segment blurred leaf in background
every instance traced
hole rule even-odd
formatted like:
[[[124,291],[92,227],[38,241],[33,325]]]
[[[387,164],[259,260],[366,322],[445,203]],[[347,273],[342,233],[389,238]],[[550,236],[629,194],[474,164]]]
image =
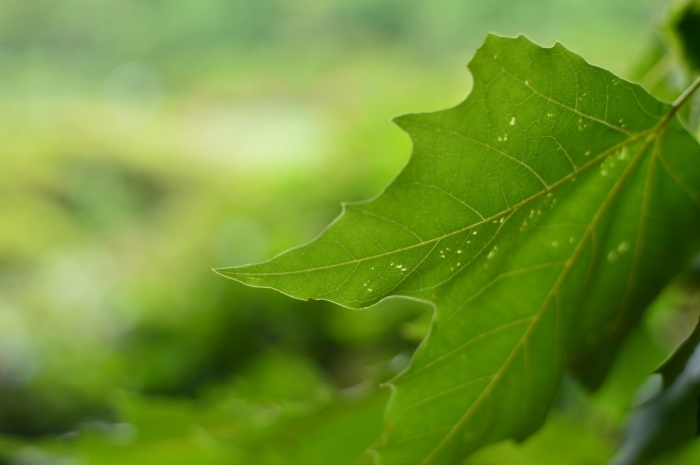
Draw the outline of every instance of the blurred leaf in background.
[[[680,10],[672,24],[674,28],[681,45],[681,50],[689,66],[696,70],[700,70],[700,2],[696,1],[688,1]]]

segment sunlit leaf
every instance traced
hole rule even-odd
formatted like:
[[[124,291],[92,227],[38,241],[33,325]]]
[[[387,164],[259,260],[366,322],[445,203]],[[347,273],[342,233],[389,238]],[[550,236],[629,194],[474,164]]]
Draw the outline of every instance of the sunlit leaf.
[[[405,296],[430,302],[436,308],[431,329],[406,370],[394,380],[384,439],[376,446],[382,465],[450,464],[484,445],[507,438],[523,439],[542,425],[568,362],[589,385],[599,385],[623,339],[654,295],[688,260],[698,248],[700,237],[686,233],[700,229],[700,147],[674,117],[675,107],[657,101],[639,87],[591,65],[559,44],[543,49],[522,36],[514,39],[489,36],[469,65],[475,84],[470,96],[455,108],[430,114],[406,115],[395,120],[413,139],[414,149],[410,163],[381,195],[367,203],[345,204],[343,214],[316,240],[262,264],[218,270],[221,274],[252,286],[271,287],[298,299],[326,299],[351,308],[364,308],[390,296]]]

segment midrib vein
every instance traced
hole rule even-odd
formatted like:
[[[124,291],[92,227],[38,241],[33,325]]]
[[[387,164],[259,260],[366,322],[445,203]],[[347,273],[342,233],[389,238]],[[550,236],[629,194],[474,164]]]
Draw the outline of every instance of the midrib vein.
[[[633,295],[633,291],[637,284],[639,265],[641,258],[642,247],[648,226],[649,220],[649,206],[651,202],[651,187],[653,183],[652,177],[657,163],[667,172],[669,176],[700,210],[700,204],[697,197],[692,195],[681,182],[667,164],[664,156],[662,140],[666,130],[665,126],[659,133],[656,142],[645,181],[645,185],[643,193],[643,200],[637,237],[636,241],[634,245],[632,265],[625,288],[625,293],[613,326],[612,332],[616,331],[619,327],[620,321],[626,317],[625,313],[629,306]]]
[[[555,295],[569,274],[591,236],[593,231],[608,208],[613,202],[622,187],[629,176],[642,159],[644,154],[655,139],[654,135],[661,132],[662,128],[655,127],[656,131],[652,130],[647,140],[630,162],[597,211],[567,263],[549,292],[540,308],[533,317],[531,322],[504,362],[481,393],[461,418],[451,429],[446,436],[419,465],[428,465],[433,462],[468,422],[484,401],[496,388],[502,378],[516,358],[523,347],[527,342],[548,309]]]
[[[331,269],[388,256],[421,247],[425,245],[458,235],[498,219],[519,208],[542,197],[568,182],[573,178],[580,175],[599,163],[611,154],[644,138],[653,135],[658,129],[658,125],[648,130],[635,135],[609,148],[576,170],[537,193],[483,220],[452,232],[388,252],[346,261],[334,264],[289,271],[275,272],[238,272],[237,269],[245,269],[250,265],[219,269],[216,271],[228,277],[245,276],[282,276]],[[280,255],[262,263],[257,266],[263,266],[276,260]],[[342,213],[329,227],[335,224],[343,217]],[[328,228],[325,228],[318,237],[322,236]],[[283,255],[289,252],[284,252]]]

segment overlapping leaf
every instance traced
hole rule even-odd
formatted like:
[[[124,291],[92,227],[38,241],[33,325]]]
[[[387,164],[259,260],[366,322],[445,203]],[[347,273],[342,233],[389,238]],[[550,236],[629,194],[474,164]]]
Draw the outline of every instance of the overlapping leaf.
[[[700,407],[698,403],[700,397],[700,323],[690,336],[658,371],[663,377],[663,390],[654,398],[634,411],[629,421],[629,425],[621,447],[613,462],[616,465],[634,465],[642,463],[666,451],[671,450],[695,438],[699,433]]]
[[[644,90],[586,62],[563,47],[540,48],[523,37],[513,39],[490,36],[469,65],[475,84],[470,96],[455,108],[431,114],[405,115],[396,121],[412,138],[415,152],[406,168],[382,194],[370,202],[345,205],[343,213],[317,240],[261,264],[220,270],[221,274],[253,286],[271,287],[299,299],[326,299],[351,308],[365,308],[389,296],[407,296],[433,303],[435,312],[430,333],[417,351],[409,368],[392,382],[394,393],[388,409],[386,435],[376,448],[382,465],[450,464],[483,445],[510,437],[522,439],[540,426],[557,391],[565,365],[571,361],[583,379],[594,385],[601,380],[620,342],[651,298],[699,247],[697,234],[693,240],[686,232],[700,229],[700,147],[673,116],[675,109],[652,98]]]

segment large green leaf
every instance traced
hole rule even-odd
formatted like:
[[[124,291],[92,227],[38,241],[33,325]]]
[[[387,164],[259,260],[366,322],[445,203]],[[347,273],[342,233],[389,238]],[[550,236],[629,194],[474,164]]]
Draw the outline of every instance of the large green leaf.
[[[385,438],[376,446],[381,464],[448,464],[484,445],[510,437],[522,440],[541,425],[558,388],[566,363],[572,360],[582,378],[594,386],[602,379],[621,341],[648,302],[698,248],[700,221],[700,147],[674,117],[675,107],[658,102],[641,88],[587,63],[561,45],[542,49],[523,37],[514,39],[489,36],[470,64],[475,84],[469,97],[455,108],[430,114],[405,115],[395,121],[411,135],[415,150],[407,167],[381,195],[369,202],[344,205],[343,214],[314,241],[262,264],[218,270],[221,274],[252,286],[271,287],[298,299],[326,299],[351,308],[364,308],[390,296],[404,296],[432,303],[435,309],[431,330],[407,369],[391,383],[394,391],[387,413]]]

